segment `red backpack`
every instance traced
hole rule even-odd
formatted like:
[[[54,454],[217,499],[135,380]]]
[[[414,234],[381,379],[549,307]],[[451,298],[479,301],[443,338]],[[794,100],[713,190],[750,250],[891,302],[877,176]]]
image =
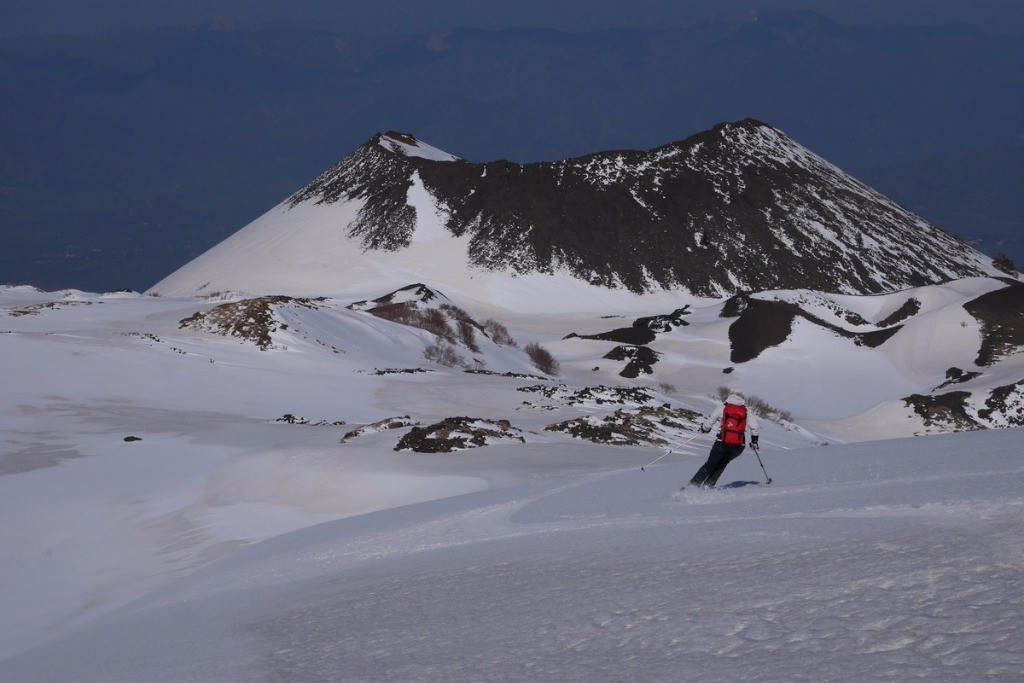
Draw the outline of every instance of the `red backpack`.
[[[721,429],[720,438],[723,444],[733,446],[741,446],[745,444],[745,437],[747,410],[746,406],[739,406],[727,403],[724,406],[721,422]]]

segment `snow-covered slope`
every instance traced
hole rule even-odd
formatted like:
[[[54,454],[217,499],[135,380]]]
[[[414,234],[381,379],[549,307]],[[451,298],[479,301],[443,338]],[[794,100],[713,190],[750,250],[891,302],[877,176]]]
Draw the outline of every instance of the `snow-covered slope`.
[[[547,301],[570,297],[583,308],[609,292],[668,292],[718,296],[744,290],[803,288],[840,293],[881,293],[963,277],[998,274],[988,258],[847,175],[769,125],[746,119],[649,151],[608,152],[552,163],[466,162],[401,133],[379,134],[284,202],[154,286],[151,291],[165,295],[191,295],[231,289],[264,294],[319,294],[357,289],[385,290],[420,281],[462,299],[493,300],[514,291]]]
[[[937,675],[991,655],[993,672],[1016,662],[1000,648],[1003,613],[974,622],[968,594],[946,601],[922,583],[935,527],[951,524],[963,535],[947,546],[949,562],[984,560],[976,576],[1001,581],[1009,555],[983,555],[981,548],[1014,540],[1001,522],[1020,512],[1004,487],[1019,487],[1018,429],[948,443],[927,439],[844,446],[843,442],[1021,422],[1024,369],[1021,284],[1007,279],[975,278],[876,296],[829,295],[800,289],[718,299],[619,293],[591,300],[592,312],[506,292],[506,305],[481,304],[417,282],[340,297],[251,296],[228,292],[194,299],[0,287],[0,569],[0,680],[64,681],[73,661],[80,680],[180,679],[183,650],[194,647],[195,678],[247,680],[265,664],[281,680],[336,679],[345,664],[293,644],[335,638],[354,678],[417,678],[404,664],[418,663],[425,677],[459,677],[431,658],[415,660],[410,639],[438,624],[456,584],[490,626],[465,639],[469,659],[447,658],[470,678],[501,677],[506,664],[480,633],[514,643],[518,629],[548,629],[534,664],[519,677],[585,677],[623,677],[604,637],[638,646],[652,663],[637,676],[664,677],[685,642],[702,643],[699,626],[680,616],[709,606],[711,597],[686,601],[696,577],[722,568],[728,592],[805,571],[838,546],[824,536],[838,532],[842,561],[810,588],[837,609],[848,594],[834,587],[911,568],[894,604],[952,615],[953,625],[983,632],[993,649],[951,631],[929,641],[923,626],[886,620],[882,598],[864,588],[853,591],[857,627],[884,621],[867,650],[906,642],[878,660],[917,656]],[[763,458],[775,482],[770,489],[744,485],[717,498],[673,505],[668,494],[696,469],[710,445],[705,436],[636,477],[639,468],[689,436],[723,385],[764,401]],[[780,654],[830,651],[854,657],[811,603],[789,598],[778,603],[779,615],[804,621],[816,636],[770,636]],[[751,639],[771,628],[765,605],[745,591],[729,612]],[[580,599],[562,579],[569,572],[595,593],[593,623],[616,626],[585,639],[587,615],[559,603]],[[655,568],[685,612],[670,611],[647,582],[616,604],[613,597],[639,577],[641,566]],[[319,599],[343,612],[380,600],[380,622],[353,621],[301,610]],[[347,648],[382,648],[390,639],[397,648],[379,671]],[[202,594],[168,587],[221,557],[225,562],[202,578]],[[724,483],[762,481],[754,459],[728,469]],[[526,350],[534,343],[549,351],[560,367],[552,373],[539,370]],[[524,598],[545,585],[552,602],[538,608]],[[793,673],[784,657],[766,662],[781,680]],[[563,663],[555,653],[579,642],[581,659]],[[307,532],[239,553],[246,546],[303,528]],[[747,539],[756,554],[741,552],[718,538]],[[934,586],[958,587],[948,563]],[[481,598],[496,581],[509,587],[491,603]],[[256,642],[270,663],[251,660],[245,642]],[[184,612],[198,616],[186,633],[175,624]],[[398,619],[388,590],[412,612]],[[152,600],[119,615],[112,612],[136,599]],[[125,660],[114,634],[139,657]],[[412,596],[446,595],[432,607]],[[303,574],[327,557],[326,574]],[[1009,604],[995,589],[979,597]],[[162,650],[140,641],[166,636]],[[717,660],[725,678],[736,660]],[[903,556],[876,550],[906,546]],[[343,526],[307,528],[345,518]],[[786,554],[763,550],[769,540]],[[760,574],[764,562],[781,574]]]
[[[784,681],[921,680],[1018,680],[1023,673],[1024,473],[1017,430],[787,452],[764,450],[775,483],[767,487],[753,458],[745,457],[730,469],[725,490],[672,495],[697,465],[695,457],[640,471],[635,462],[596,465],[591,473],[554,477],[321,525],[252,546],[50,644],[0,663],[0,676],[6,682],[75,681],[86,683],[209,681],[728,680]],[[460,461],[458,471],[494,472],[488,457]],[[508,461],[507,471],[529,477],[523,465]],[[552,452],[555,470],[568,466],[565,458]]]

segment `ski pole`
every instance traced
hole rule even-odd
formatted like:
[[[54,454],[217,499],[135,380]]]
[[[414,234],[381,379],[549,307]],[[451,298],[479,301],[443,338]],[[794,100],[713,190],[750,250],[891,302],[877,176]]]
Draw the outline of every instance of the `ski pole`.
[[[694,436],[681,443],[646,465],[641,467],[641,471],[645,471],[646,467],[648,467],[654,464],[663,458],[669,455],[697,438],[703,434],[698,431]]]
[[[766,484],[770,485],[772,483],[772,479],[768,476],[763,464],[759,456],[759,448],[752,445],[752,448],[766,478]]]

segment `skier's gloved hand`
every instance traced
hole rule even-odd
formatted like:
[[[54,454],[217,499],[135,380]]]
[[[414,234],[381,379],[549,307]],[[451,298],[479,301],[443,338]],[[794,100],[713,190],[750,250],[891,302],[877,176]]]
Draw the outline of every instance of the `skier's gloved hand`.
[[[705,427],[704,425],[699,425],[699,430],[701,434],[706,434],[710,432],[710,428]]]
[[[751,439],[750,441],[751,445],[753,448],[757,448],[759,444],[759,439],[758,435],[751,435]]]

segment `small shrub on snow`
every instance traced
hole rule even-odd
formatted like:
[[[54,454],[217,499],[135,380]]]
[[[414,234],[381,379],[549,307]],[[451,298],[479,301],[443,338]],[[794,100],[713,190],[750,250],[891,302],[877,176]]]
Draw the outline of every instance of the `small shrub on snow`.
[[[393,322],[406,325],[415,326],[419,313],[413,305],[404,302],[402,303],[380,305],[369,312],[376,317]]]
[[[420,314],[418,326],[434,334],[447,342],[454,343],[456,340],[455,336],[448,324],[447,319],[444,313],[437,309],[428,309]]]
[[[480,353],[480,348],[476,340],[476,329],[474,325],[470,320],[464,319],[458,319],[457,324],[458,332],[460,341],[471,351],[475,353]]]
[[[421,310],[412,301],[394,304],[384,304],[368,310],[372,315],[393,322],[423,329],[434,334],[442,340],[451,344],[461,344],[474,353],[482,352],[477,340],[477,332],[481,331],[497,344],[515,347],[519,346],[502,323],[490,319],[481,324],[476,322],[465,310],[451,304],[444,304],[437,308]],[[455,329],[453,330],[449,320],[454,321]]]
[[[497,344],[506,346],[517,347],[518,345],[505,326],[497,320],[491,319],[487,319],[482,325],[485,331],[491,339]]]
[[[423,354],[424,358],[429,361],[434,362],[447,367],[452,367],[456,365],[463,365],[464,361],[450,344],[444,341],[438,341],[438,342],[427,346]]]
[[[472,352],[479,353],[480,349],[476,340],[476,333],[479,326],[470,316],[465,310],[451,304],[443,304],[439,308],[455,320],[459,340],[464,345]]]
[[[559,364],[552,354],[539,344],[531,341],[524,349],[527,354],[533,363],[540,371],[550,375],[556,375],[559,371]]]
[[[426,330],[446,341],[454,343],[457,339],[448,324],[445,314],[437,309],[428,309],[421,312],[413,303],[404,302],[395,304],[385,304],[372,309],[369,312],[376,317],[397,323]]]
[[[774,407],[763,399],[757,396],[751,396],[746,399],[748,407],[752,410],[759,416],[775,422],[793,422],[793,415],[788,411]]]

